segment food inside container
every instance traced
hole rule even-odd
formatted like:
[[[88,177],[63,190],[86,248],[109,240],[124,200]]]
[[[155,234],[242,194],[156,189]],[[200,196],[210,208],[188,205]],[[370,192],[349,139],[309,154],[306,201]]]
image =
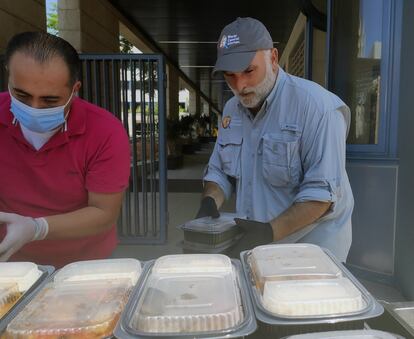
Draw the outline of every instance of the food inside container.
[[[7,338],[88,338],[100,338],[111,335],[129,295],[141,272],[141,266],[138,260],[132,259],[110,259],[79,262],[65,266],[62,270],[57,273],[53,281],[49,282],[23,309],[8,325],[5,334]]]
[[[7,327],[6,336],[22,338],[77,338],[81,337],[88,338],[100,338],[111,335],[127,298],[129,290],[131,286],[125,278],[122,282],[113,280],[90,281],[55,283],[49,283],[13,320]]]
[[[23,293],[19,292],[18,287],[16,283],[0,283],[0,319],[11,309],[18,300],[22,294]]]
[[[28,262],[6,262],[0,264],[0,319],[17,303],[19,299],[41,276],[42,272],[36,264]]]
[[[342,274],[339,268],[318,246],[310,244],[282,244],[278,245],[270,245],[258,246],[252,250],[248,260],[257,289],[262,292],[266,281],[293,280],[318,279],[327,279],[340,277]]]
[[[276,315],[286,317],[307,317],[337,315],[343,315],[362,311],[367,306],[360,292],[348,278],[340,278],[336,279],[302,280],[269,281],[265,283],[263,295],[263,305],[266,310]]]
[[[148,278],[131,322],[131,326],[138,331],[148,333],[183,333],[212,332],[232,329],[241,323],[244,319],[243,310],[236,276],[229,258],[222,255],[205,255],[176,255],[162,257],[156,261]]]

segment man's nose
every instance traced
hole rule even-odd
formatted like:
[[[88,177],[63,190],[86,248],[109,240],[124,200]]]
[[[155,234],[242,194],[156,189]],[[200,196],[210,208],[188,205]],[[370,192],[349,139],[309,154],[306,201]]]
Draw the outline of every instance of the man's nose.
[[[246,82],[243,76],[236,76],[234,80],[234,89],[238,91],[236,92],[241,92],[247,87]]]

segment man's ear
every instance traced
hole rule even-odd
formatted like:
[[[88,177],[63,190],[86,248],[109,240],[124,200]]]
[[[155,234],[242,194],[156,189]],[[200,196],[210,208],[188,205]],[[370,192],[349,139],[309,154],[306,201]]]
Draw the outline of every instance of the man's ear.
[[[76,81],[73,87],[73,91],[74,93],[78,93],[81,87],[81,81],[77,80],[79,81]]]
[[[271,57],[273,71],[276,71],[278,63],[278,50],[276,48],[272,48]]]

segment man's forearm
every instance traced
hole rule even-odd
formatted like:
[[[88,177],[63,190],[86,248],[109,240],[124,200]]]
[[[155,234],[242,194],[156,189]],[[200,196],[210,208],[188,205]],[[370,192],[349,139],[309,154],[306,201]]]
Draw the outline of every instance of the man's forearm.
[[[327,212],[332,202],[306,201],[308,202],[295,203],[274,219],[270,221],[273,231],[274,241],[278,241],[291,234],[294,233],[316,221]]]
[[[45,217],[49,225],[49,231],[47,239],[76,238],[98,234],[111,228],[117,220],[122,202],[123,196],[123,192],[118,193],[108,194],[100,194],[90,193],[89,198],[88,206],[74,211],[62,214]]]
[[[206,196],[212,197],[215,201],[218,210],[220,208],[223,203],[225,199],[225,196],[223,191],[220,187],[219,185],[214,182],[208,181],[206,181],[204,186],[203,197],[208,197]]]

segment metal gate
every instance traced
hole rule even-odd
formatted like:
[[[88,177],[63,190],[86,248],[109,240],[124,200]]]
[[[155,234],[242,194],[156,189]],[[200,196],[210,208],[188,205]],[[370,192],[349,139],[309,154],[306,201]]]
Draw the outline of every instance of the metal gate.
[[[125,196],[121,214],[118,223],[118,235],[121,243],[135,244],[144,243],[162,243],[166,241],[167,219],[167,180],[165,124],[166,120],[165,97],[165,67],[162,55],[147,54],[128,54],[98,55],[80,54],[82,64],[81,71],[82,88],[79,95],[88,101],[104,108],[111,112],[122,121],[130,139],[131,151],[131,169],[130,184]]]
[[[81,64],[81,77],[82,85],[79,96],[90,102],[102,107],[111,112],[121,120],[129,136],[131,148],[131,168],[130,185],[125,194],[124,201],[118,223],[118,235],[121,243],[128,244],[152,243],[156,244],[165,242],[167,235],[167,180],[166,149],[165,66],[163,56],[155,54],[124,54],[102,55],[80,54]],[[0,71],[0,85],[1,89],[7,89],[4,68],[1,64]]]

